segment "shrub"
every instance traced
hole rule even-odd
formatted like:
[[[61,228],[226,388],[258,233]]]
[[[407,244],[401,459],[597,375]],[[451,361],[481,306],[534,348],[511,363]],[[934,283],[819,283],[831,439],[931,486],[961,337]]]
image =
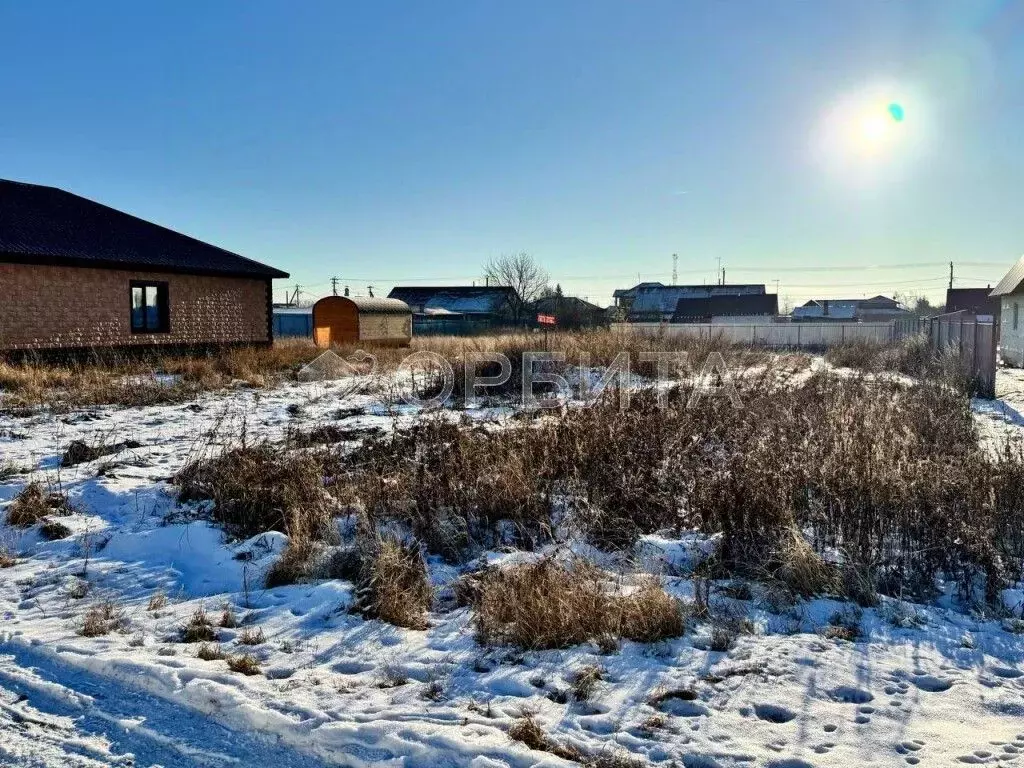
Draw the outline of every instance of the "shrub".
[[[360,581],[358,606],[368,617],[380,619],[397,626],[421,630],[427,628],[426,614],[430,609],[433,598],[433,589],[426,566],[417,544],[399,542],[393,538],[378,538],[372,545],[372,552],[364,560]]]
[[[225,605],[222,610],[219,626],[222,628],[234,628],[238,626],[237,618],[231,606],[229,605]]]
[[[482,644],[510,644],[526,649],[561,648],[609,637],[651,642],[681,635],[684,630],[683,608],[653,579],[645,579],[631,591],[613,591],[608,586],[603,572],[579,558],[565,566],[552,558],[545,558],[533,563],[494,570],[484,575],[479,596],[474,605],[478,638]]]

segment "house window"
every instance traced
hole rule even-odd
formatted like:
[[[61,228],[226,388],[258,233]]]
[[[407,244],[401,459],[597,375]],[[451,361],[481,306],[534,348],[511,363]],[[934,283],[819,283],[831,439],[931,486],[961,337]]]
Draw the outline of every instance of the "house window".
[[[1017,302],[1013,302],[1013,330],[1018,330],[1019,310],[1019,306]]]
[[[170,331],[168,297],[168,284],[164,282],[154,282],[132,281],[130,285],[131,313],[131,328],[133,333],[166,333]]]

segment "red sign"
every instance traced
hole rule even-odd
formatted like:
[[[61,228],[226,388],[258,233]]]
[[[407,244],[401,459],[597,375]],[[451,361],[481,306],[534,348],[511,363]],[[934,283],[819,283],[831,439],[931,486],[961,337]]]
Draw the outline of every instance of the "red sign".
[[[556,317],[552,315],[542,314],[537,314],[537,323],[543,325],[552,325],[552,326],[557,324]]]

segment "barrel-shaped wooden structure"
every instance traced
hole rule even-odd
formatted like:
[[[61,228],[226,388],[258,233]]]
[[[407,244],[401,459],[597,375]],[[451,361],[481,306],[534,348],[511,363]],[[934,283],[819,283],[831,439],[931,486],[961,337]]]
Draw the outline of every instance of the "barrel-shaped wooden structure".
[[[412,334],[412,313],[410,307],[403,301],[387,298],[330,296],[321,299],[314,304],[312,310],[313,339],[318,347],[329,348],[333,345],[357,343],[369,343],[385,346],[406,346],[410,343]]]

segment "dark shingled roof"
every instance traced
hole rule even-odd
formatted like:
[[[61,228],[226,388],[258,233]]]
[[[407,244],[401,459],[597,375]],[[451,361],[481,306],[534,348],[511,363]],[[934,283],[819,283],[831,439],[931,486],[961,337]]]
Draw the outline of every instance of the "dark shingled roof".
[[[198,274],[210,274],[266,278],[287,278],[287,273],[82,197],[56,188],[0,179],[0,262],[58,265]]]
[[[693,298],[679,298],[671,322],[698,322],[718,316],[773,316],[778,314],[777,294],[747,294],[749,295],[716,296]]]

